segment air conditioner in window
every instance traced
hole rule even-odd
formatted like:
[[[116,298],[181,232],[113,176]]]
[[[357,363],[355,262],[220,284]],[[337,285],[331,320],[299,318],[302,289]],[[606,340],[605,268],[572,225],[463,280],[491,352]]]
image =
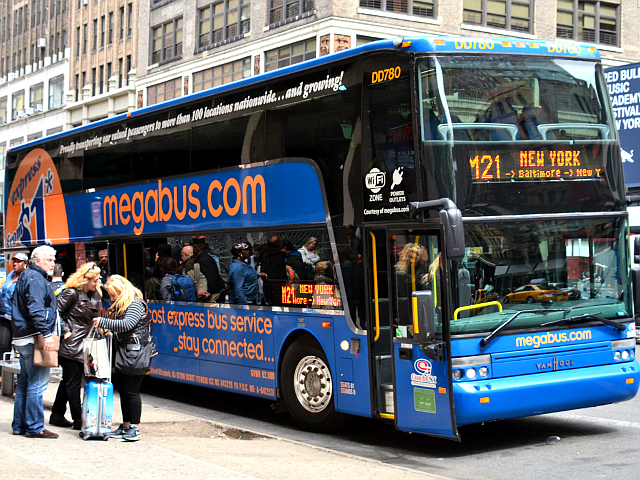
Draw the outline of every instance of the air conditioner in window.
[[[38,112],[42,112],[43,110],[43,104],[36,104],[35,107],[35,111]]]
[[[82,0],[82,4],[84,5],[88,5],[89,1],[87,0]]]
[[[18,110],[17,113],[17,117],[22,118],[24,118],[26,115],[24,110]]]
[[[46,38],[39,38],[37,44],[38,47],[41,48],[45,48],[46,46]]]
[[[35,111],[33,107],[25,107],[25,113],[27,116],[32,115],[36,112]]]

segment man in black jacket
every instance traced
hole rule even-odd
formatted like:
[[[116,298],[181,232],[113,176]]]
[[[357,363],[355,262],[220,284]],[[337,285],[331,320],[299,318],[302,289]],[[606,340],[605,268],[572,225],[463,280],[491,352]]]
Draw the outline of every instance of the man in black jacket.
[[[284,250],[284,244],[282,239],[277,236],[273,236],[268,244],[266,255],[262,261],[262,272],[267,274],[267,280],[264,289],[265,296],[269,304],[278,306],[282,304],[282,287],[287,283],[287,269],[286,258],[287,254]]]
[[[55,347],[53,335],[58,335],[57,311],[55,294],[49,280],[54,268],[56,252],[52,247],[42,246],[36,248],[31,255],[32,264],[19,276],[12,299],[12,323],[13,343],[20,356],[20,371],[16,389],[12,429],[14,435],[25,435],[30,438],[58,438],[58,435],[44,428],[43,395],[48,386],[50,368],[33,365],[35,336],[42,335],[44,339],[44,351],[53,351]]]
[[[202,237],[194,237],[193,241],[193,245],[197,262],[200,266],[200,270],[207,280],[207,290],[211,295],[209,301],[213,302],[217,300],[220,292],[225,288],[225,283],[220,274],[219,266],[210,250],[205,237],[201,236]]]

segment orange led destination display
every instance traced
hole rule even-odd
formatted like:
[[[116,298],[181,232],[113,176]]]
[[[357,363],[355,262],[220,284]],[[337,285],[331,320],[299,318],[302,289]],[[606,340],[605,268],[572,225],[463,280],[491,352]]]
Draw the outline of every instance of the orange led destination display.
[[[322,284],[303,284],[288,285],[281,288],[282,292],[282,302],[283,306],[292,306],[304,308],[315,308],[319,309],[330,308],[337,308],[342,306],[341,299],[336,294],[334,285]]]
[[[530,151],[522,151],[511,153],[493,155],[487,154],[475,156],[469,159],[472,179],[476,181],[532,180],[563,180],[595,179],[600,177],[603,171],[602,159],[587,159],[581,150],[556,150],[540,151],[532,150]]]

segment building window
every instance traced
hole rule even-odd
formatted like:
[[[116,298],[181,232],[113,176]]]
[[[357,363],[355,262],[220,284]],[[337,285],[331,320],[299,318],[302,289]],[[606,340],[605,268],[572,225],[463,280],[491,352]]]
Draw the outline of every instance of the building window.
[[[120,7],[120,30],[119,39],[123,41],[124,36],[125,26],[125,13],[124,15],[125,10],[124,7]]]
[[[83,45],[82,54],[86,56],[87,48],[88,26],[88,25],[89,24],[84,24],[83,27]]]
[[[433,18],[435,15],[435,0],[360,0],[360,7],[403,14],[407,14],[415,16]]]
[[[250,4],[249,0],[224,0],[199,9],[198,14],[199,27],[198,40],[198,47],[200,48],[240,38],[246,33],[250,32]]]
[[[118,88],[121,88],[123,85],[123,58],[118,59]]]
[[[197,72],[193,74],[193,91],[195,92],[203,90],[251,76],[251,59],[248,57],[246,58]]]
[[[6,160],[6,143],[7,142],[3,141],[0,144],[0,169],[4,169],[6,164],[5,162]],[[0,203],[0,204],[0,209],[2,209],[4,204]]]
[[[61,107],[63,104],[64,78],[64,75],[59,76],[54,78],[49,81],[49,109]]]
[[[269,23],[274,24],[282,22],[294,21],[301,17],[304,14],[311,14],[315,8],[315,0],[270,0]]]
[[[109,15],[108,34],[108,43],[110,46],[113,42],[113,12],[110,12]]]
[[[92,50],[95,51],[97,50],[98,38],[98,20],[94,18],[93,23],[93,46]]]
[[[557,37],[592,43],[614,46],[618,46],[618,5],[596,1],[558,0],[557,25]]]
[[[147,92],[147,105],[151,105],[172,99],[180,97],[182,84],[181,77],[156,85],[148,87]]]
[[[24,144],[24,137],[18,137],[11,140],[10,141],[10,148],[13,148],[22,144],[23,142]]]
[[[463,0],[463,21],[468,24],[482,25],[482,26],[527,33],[531,33],[531,22],[532,14],[530,0]]]
[[[42,111],[43,107],[43,83],[35,85],[30,88],[30,93],[29,106],[36,111]]]
[[[286,66],[304,61],[316,57],[316,39],[314,38],[308,40],[292,44],[265,52],[266,58],[265,71],[269,71]]]
[[[128,73],[131,71],[132,67],[132,57],[131,55],[127,55],[126,60],[126,68],[124,73],[125,77],[125,84],[129,86],[129,80]]]
[[[153,64],[173,59],[181,56],[182,52],[183,21],[181,17],[152,28],[152,54],[151,63]]]
[[[64,131],[62,126],[58,126],[50,129],[47,129],[46,134],[47,136]]]
[[[37,133],[29,134],[27,137],[27,142],[31,142],[32,141],[38,139],[42,137],[42,132],[35,132]]]
[[[0,98],[0,124],[5,124],[7,121],[7,96]]]
[[[25,95],[24,90],[22,90],[12,94],[12,120],[16,120],[18,117],[18,111],[24,112],[24,99]]]
[[[101,22],[100,39],[100,48],[104,47],[105,43],[106,24],[106,20],[104,14],[101,18]]]
[[[127,37],[131,37],[132,33],[133,19],[133,10],[132,3],[128,3],[128,22],[127,33]]]

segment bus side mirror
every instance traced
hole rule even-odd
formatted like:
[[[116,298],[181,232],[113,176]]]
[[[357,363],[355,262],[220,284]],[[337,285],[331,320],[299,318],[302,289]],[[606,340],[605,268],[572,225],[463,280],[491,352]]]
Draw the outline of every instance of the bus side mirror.
[[[634,256],[633,261],[634,264],[640,264],[640,235],[633,236],[634,240],[634,244],[633,255]]]
[[[453,260],[462,259],[465,255],[465,244],[464,231],[461,211],[453,205],[452,207],[442,209],[439,213],[441,221],[444,227],[446,249],[448,258]]]
[[[435,307],[433,293],[428,291],[414,291],[412,295],[414,309],[414,336],[421,345],[435,341]],[[417,325],[417,331],[415,328]]]

